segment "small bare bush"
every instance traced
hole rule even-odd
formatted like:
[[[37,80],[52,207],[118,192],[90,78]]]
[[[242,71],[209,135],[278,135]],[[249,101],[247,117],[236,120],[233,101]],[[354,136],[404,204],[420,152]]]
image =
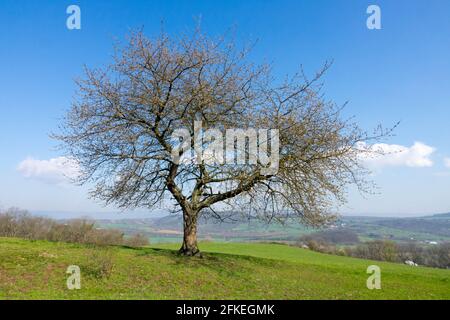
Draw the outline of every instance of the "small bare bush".
[[[450,243],[448,242],[437,245],[430,246],[425,252],[424,257],[424,264],[432,267],[450,269]]]
[[[148,239],[145,235],[141,234],[138,233],[124,240],[124,245],[131,247],[141,247],[146,246],[150,244]]]
[[[88,258],[88,262],[81,266],[82,272],[88,276],[98,279],[109,278],[113,272],[114,266],[113,251],[106,249],[94,249]]]

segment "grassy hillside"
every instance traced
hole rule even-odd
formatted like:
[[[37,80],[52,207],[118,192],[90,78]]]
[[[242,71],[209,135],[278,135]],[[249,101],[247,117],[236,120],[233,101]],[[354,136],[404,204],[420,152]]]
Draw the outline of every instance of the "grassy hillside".
[[[177,247],[173,245],[161,245],[157,248],[132,249],[121,247],[98,249],[82,245],[0,238],[0,298],[5,299],[204,299],[414,299],[450,299],[450,271],[377,262],[321,254],[288,246],[270,244],[202,243],[201,247],[206,253],[203,259],[178,257],[172,249]],[[382,273],[382,290],[368,290],[366,286],[366,267],[372,264],[380,265]],[[81,290],[67,290],[65,269],[70,265],[80,265],[82,275]]]

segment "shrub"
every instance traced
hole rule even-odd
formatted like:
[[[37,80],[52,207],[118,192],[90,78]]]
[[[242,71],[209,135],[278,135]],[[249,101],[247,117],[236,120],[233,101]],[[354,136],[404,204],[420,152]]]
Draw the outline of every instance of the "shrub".
[[[114,267],[114,263],[113,254],[111,250],[105,249],[97,249],[92,251],[88,258],[88,262],[80,267],[82,273],[97,279],[109,278],[113,272]]]
[[[335,245],[327,243],[327,242],[319,238],[315,239],[313,239],[307,236],[301,238],[300,242],[297,244],[301,247],[306,246],[311,250],[323,253],[332,254],[338,254],[338,250]]]
[[[136,235],[128,239],[124,239],[124,235],[120,230],[114,229],[101,229],[96,227],[95,222],[85,219],[76,219],[61,223],[49,218],[37,217],[31,215],[25,211],[13,208],[4,212],[0,212],[0,237],[16,237],[34,240],[42,240],[68,242],[73,243],[92,244],[97,246],[118,245],[142,246],[148,244],[148,239],[141,235]]]
[[[425,256],[425,249],[417,245],[416,243],[412,242],[402,244],[398,244],[398,257],[400,261],[401,262],[408,261],[406,260],[412,261],[420,265],[424,265],[425,263],[424,254]]]
[[[354,248],[347,248],[346,251],[347,255],[354,257],[374,260],[395,262],[399,262],[398,247],[396,243],[391,241],[381,240],[376,240],[374,241],[368,242],[359,245]]]
[[[434,245],[430,247],[425,250],[424,259],[424,264],[430,266],[438,268],[443,268],[450,269],[450,243],[446,242],[448,243],[443,243],[438,245]]]
[[[148,245],[149,245],[149,241],[147,237],[144,235],[140,234],[136,234],[124,240],[124,245],[132,247],[142,247]]]
[[[353,247],[348,246],[340,248],[332,244],[328,243],[316,235],[309,235],[301,237],[298,246],[308,246],[308,248],[314,251],[325,253],[373,260],[395,262],[403,263],[408,260],[412,261],[420,265],[433,267],[450,269],[450,243],[444,243],[427,247],[421,247],[412,242],[410,243],[398,244],[392,241],[382,240],[377,240],[359,244]]]

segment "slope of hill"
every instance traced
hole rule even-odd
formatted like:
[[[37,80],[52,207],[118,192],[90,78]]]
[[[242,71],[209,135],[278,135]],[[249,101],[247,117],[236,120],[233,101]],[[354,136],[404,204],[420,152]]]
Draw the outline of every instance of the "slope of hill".
[[[158,248],[133,249],[121,247],[112,247],[100,249],[82,245],[0,238],[0,298],[7,299],[193,299],[450,299],[450,271],[355,259],[321,254],[288,246],[271,244],[211,243],[202,243],[201,247],[206,253],[203,259],[178,257],[172,249],[175,245],[162,245]],[[382,290],[370,290],[366,288],[367,267],[373,264],[380,266],[382,274]],[[81,290],[68,290],[66,286],[67,275],[66,270],[69,265],[78,265],[81,270]]]

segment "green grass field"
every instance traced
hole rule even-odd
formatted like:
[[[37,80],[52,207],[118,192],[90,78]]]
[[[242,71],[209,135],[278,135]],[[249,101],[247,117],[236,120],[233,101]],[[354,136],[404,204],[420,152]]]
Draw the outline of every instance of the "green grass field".
[[[203,258],[185,258],[177,256],[174,250],[179,246],[172,244],[159,244],[151,248],[134,249],[121,247],[112,247],[100,249],[83,245],[0,238],[0,299],[7,299],[450,299],[450,271],[420,267],[410,267],[402,265],[327,255],[284,245],[270,244],[226,243],[202,243],[201,248],[205,253]],[[368,290],[366,286],[366,268],[373,263],[381,267],[382,290]],[[81,290],[68,290],[66,286],[66,270],[69,265],[78,265],[81,270]]]

